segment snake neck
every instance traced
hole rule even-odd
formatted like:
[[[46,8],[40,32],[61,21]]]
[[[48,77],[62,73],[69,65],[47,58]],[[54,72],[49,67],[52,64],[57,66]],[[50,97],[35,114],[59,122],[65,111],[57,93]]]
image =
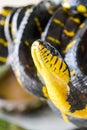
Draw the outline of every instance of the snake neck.
[[[69,110],[70,108],[70,106],[67,100],[69,93],[69,86],[65,83],[67,82],[65,82],[60,78],[56,76],[51,72],[48,72],[46,69],[45,67],[44,72],[45,73],[43,77],[46,84],[47,91],[50,99],[56,107],[62,111],[63,112],[65,112]]]

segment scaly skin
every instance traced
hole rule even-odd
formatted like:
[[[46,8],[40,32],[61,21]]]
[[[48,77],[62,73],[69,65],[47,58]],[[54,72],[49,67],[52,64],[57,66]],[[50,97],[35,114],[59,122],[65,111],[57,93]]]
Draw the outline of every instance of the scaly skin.
[[[79,119],[80,120],[84,119],[85,121],[87,118],[87,105],[81,107],[84,107],[82,108],[77,108],[78,105],[80,105],[84,104],[84,101],[86,97],[82,100],[83,98],[79,96],[82,96],[82,93],[76,89],[75,88],[75,87],[70,85],[71,76],[69,72],[68,66],[67,65],[60,55],[58,51],[52,46],[48,43],[47,42],[43,42],[39,40],[40,41],[35,41],[32,46],[31,51],[33,60],[39,74],[41,76],[45,83],[49,99],[55,106],[57,108],[61,111],[63,115],[66,115],[70,117]],[[78,98],[73,97],[76,96],[72,93],[76,93],[77,97]],[[81,104],[77,103],[77,101],[81,102]],[[74,110],[75,106],[77,109]],[[71,101],[70,103],[70,99],[71,97]],[[73,106],[73,102],[75,103]],[[76,107],[75,105],[76,103],[77,105]],[[72,111],[71,109],[72,107]]]

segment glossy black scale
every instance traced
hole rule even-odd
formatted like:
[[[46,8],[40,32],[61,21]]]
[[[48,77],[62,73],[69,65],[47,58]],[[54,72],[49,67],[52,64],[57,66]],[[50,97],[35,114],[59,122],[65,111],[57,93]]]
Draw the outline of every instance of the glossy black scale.
[[[66,48],[67,46],[75,35],[77,30],[79,29],[80,24],[84,21],[85,17],[78,13],[79,14],[75,14],[71,15],[71,10],[69,13],[69,10],[66,10],[61,7],[59,7],[55,13],[53,15],[46,28],[45,32],[42,36],[42,40],[44,41],[45,40],[51,44],[52,45],[56,47],[60,52],[63,57],[64,57],[64,53],[66,53]]]
[[[87,75],[87,61],[86,63],[87,59],[87,31],[86,31],[82,38],[83,39],[81,39],[79,44],[80,44],[77,51],[77,58],[78,64],[81,69],[83,72],[84,73]]]

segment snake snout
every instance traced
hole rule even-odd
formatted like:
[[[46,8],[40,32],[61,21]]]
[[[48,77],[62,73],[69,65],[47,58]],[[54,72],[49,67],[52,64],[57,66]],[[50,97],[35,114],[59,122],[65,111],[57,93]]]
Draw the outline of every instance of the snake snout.
[[[38,40],[34,42],[31,47],[31,55],[33,59],[34,65],[35,63],[36,68],[41,69],[41,65],[40,60],[41,59],[40,52],[40,44],[41,44],[40,40]]]
[[[39,42],[37,41],[35,41],[32,45],[33,50],[37,50],[39,45]]]

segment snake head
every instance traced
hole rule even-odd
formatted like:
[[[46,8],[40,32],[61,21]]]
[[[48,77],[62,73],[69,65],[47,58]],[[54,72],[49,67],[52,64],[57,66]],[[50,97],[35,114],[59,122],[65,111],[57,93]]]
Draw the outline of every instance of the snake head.
[[[37,69],[41,75],[43,75],[42,73],[44,69],[47,73],[48,72],[55,74],[56,77],[56,75],[60,75],[60,76],[64,81],[68,82],[70,77],[68,67],[66,63],[64,61],[57,49],[48,43],[49,42],[44,41],[44,42],[40,40],[38,40],[34,42],[31,49],[32,53],[33,60],[35,64]]]
[[[68,67],[64,60],[62,58],[60,54],[57,49],[48,43],[49,42],[44,41],[44,42],[40,40],[38,40],[34,42],[31,48],[32,57],[35,65],[39,73],[44,80],[45,82],[49,82],[54,79],[56,80],[54,81],[59,81],[61,78],[61,82],[66,82],[67,84],[70,80],[70,76]]]
[[[50,99],[54,104],[56,107],[62,110],[66,110],[69,107],[66,102],[67,98],[67,96],[69,93],[69,88],[68,84],[70,80],[70,75],[68,67],[64,60],[62,58],[60,54],[56,48],[55,48],[47,42],[45,40],[44,42],[40,40],[35,41],[32,45],[31,50],[31,54],[35,65],[37,69],[37,71],[38,71],[46,86],[47,91]]]

